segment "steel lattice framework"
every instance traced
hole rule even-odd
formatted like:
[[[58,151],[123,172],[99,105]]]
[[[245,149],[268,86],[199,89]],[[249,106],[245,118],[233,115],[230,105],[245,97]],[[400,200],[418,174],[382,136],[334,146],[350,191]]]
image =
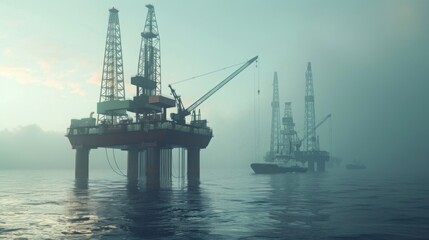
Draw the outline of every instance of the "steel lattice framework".
[[[282,145],[281,154],[283,155],[292,156],[296,150],[296,146],[299,142],[299,141],[297,137],[297,133],[295,130],[295,124],[293,120],[292,109],[291,102],[286,102],[285,104],[284,115],[282,121],[283,126],[282,135]]]
[[[110,11],[107,32],[104,58],[103,69],[101,86],[99,102],[102,102],[118,100],[125,100],[124,80],[123,69],[123,64],[121,39],[118,10],[114,8],[110,9]],[[98,123],[106,121],[116,121],[116,116],[104,114],[98,114]]]
[[[318,150],[316,138],[315,119],[315,102],[314,97],[313,78],[312,73],[311,64],[312,63],[308,62],[307,69],[305,76],[306,76],[305,95],[305,116],[304,137],[306,138],[304,142],[304,150],[309,151]]]
[[[271,130],[270,149],[270,153],[274,156],[279,151],[280,137],[280,115],[279,98],[278,77],[277,72],[274,73],[273,86],[273,99],[271,105],[272,109]]]
[[[137,96],[142,95],[161,95],[161,81],[160,38],[157,25],[155,13],[153,5],[145,5],[148,9],[144,30],[141,34],[142,37],[141,42],[139,58],[138,65],[138,70],[137,75],[143,77],[147,80],[154,81],[156,85],[155,89],[141,87],[137,87]]]

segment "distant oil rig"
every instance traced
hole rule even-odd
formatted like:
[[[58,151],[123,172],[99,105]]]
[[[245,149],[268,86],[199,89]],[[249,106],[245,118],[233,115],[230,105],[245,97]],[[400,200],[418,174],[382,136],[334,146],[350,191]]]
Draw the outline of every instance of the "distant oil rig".
[[[329,114],[316,125],[314,92],[312,71],[310,62],[309,61],[305,75],[306,82],[305,87],[305,110],[304,135],[301,140],[295,130],[295,124],[293,119],[291,102],[285,102],[284,115],[281,122],[283,129],[280,124],[280,109],[279,96],[278,77],[277,72],[274,73],[273,86],[273,98],[271,103],[272,111],[271,127],[270,150],[266,153],[264,161],[268,164],[251,164],[252,167],[256,173],[296,172],[308,171],[312,172],[316,171],[320,172],[324,172],[326,163],[330,157],[327,151],[320,150],[319,139],[316,133],[316,129],[332,116]],[[307,165],[307,169],[302,171],[302,168],[286,167],[289,162],[299,162]],[[276,163],[284,164],[277,167]],[[303,150],[300,149],[303,144]]]
[[[188,185],[198,185],[200,181],[200,150],[206,148],[213,136],[212,129],[207,126],[207,121],[202,119],[200,113],[195,112],[197,107],[257,59],[257,56],[249,60],[186,109],[183,104],[180,97],[173,88],[169,85],[173,98],[166,97],[161,95],[161,83],[160,38],[153,5],[145,5],[148,9],[144,30],[141,34],[141,42],[137,74],[131,78],[131,84],[136,87],[136,94],[132,100],[125,100],[124,76],[120,28],[118,10],[114,8],[110,9],[104,57],[103,69],[99,101],[97,105],[97,119],[90,114],[90,118],[72,119],[66,135],[75,151],[75,179],[88,179],[89,171],[89,154],[91,149],[102,148],[112,148],[127,151],[127,179],[134,182],[143,177],[147,187],[159,188],[161,179],[171,182],[172,170],[172,148],[187,149],[187,177]],[[167,109],[177,107],[177,113],[171,113],[171,120],[167,120]],[[191,114],[191,120],[188,124],[185,118]],[[127,112],[133,113],[135,117],[129,117]]]

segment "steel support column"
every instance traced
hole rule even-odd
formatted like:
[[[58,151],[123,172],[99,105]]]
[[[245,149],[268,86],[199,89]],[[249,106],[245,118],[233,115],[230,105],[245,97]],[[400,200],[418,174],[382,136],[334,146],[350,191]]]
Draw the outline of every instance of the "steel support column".
[[[315,161],[313,159],[309,159],[308,162],[308,172],[314,172],[315,170]]]
[[[77,149],[76,147],[75,162],[75,178],[78,179],[88,179],[89,171],[89,153],[90,149],[85,147],[78,147]]]
[[[158,147],[151,147],[147,149],[146,175],[147,177],[147,187],[155,189],[160,188],[160,148]]]
[[[138,179],[138,150],[134,150],[134,149],[132,150],[128,150],[127,165],[127,177],[129,181],[137,181]]]
[[[188,155],[187,156],[187,173],[188,185],[192,186],[193,185],[198,185],[200,182],[200,149],[198,148],[188,148],[187,151]]]
[[[320,172],[325,172],[325,160],[323,159],[321,159],[317,161],[317,171]]]

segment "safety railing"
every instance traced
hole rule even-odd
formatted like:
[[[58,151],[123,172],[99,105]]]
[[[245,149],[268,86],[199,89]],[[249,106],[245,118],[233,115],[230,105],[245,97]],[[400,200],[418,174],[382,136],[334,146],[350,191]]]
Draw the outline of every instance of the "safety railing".
[[[170,121],[163,121],[165,122],[145,123],[133,123],[110,125],[87,126],[77,127],[71,127],[67,129],[66,135],[96,135],[112,133],[135,132],[147,132],[157,130],[174,130],[184,132],[197,134],[201,135],[212,136],[212,130],[207,127],[199,127],[191,125],[180,125],[174,122]]]

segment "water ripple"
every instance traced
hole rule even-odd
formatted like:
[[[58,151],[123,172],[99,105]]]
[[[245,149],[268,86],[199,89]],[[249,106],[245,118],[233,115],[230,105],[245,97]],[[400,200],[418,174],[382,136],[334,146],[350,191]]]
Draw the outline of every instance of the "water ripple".
[[[380,176],[365,176],[350,174],[294,174],[260,175],[250,174],[246,171],[224,171],[221,179],[218,172],[206,172],[201,187],[193,189],[174,186],[170,188],[156,191],[128,187],[126,180],[116,178],[111,181],[111,172],[99,172],[96,177],[85,184],[75,183],[71,177],[72,171],[66,174],[53,171],[26,173],[22,177],[14,178],[5,171],[0,171],[0,177],[5,181],[0,183],[1,192],[0,197],[0,239],[139,239],[143,238],[164,239],[356,239],[422,239],[429,234],[426,222],[429,222],[428,183],[423,184],[420,178],[391,179]],[[412,179],[419,180],[414,185]],[[59,181],[50,181],[56,177]]]

